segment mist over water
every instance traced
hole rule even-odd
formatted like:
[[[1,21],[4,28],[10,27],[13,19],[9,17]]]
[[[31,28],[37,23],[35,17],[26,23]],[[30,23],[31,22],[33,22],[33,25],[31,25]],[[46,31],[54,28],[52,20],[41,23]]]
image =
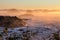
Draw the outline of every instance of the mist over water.
[[[35,16],[33,17],[32,18],[31,22],[29,22],[29,25],[35,27],[42,27],[55,28],[60,28],[60,12],[50,12],[42,13],[44,12],[40,13],[41,12],[37,13],[31,13]]]
[[[60,12],[54,12],[56,11],[52,12],[47,12],[35,11],[30,12],[24,11],[0,11],[0,15],[5,16],[17,16],[18,18],[22,18],[20,16],[25,14],[29,14],[34,15],[32,16],[28,15],[29,16],[27,17],[27,15],[26,16],[22,16],[26,18],[29,18],[30,18],[30,21],[28,21],[28,25],[33,26],[38,26],[47,25],[54,24],[59,25],[60,23]]]
[[[42,38],[46,38],[44,39],[49,40],[50,39],[50,35],[53,39],[52,40],[54,39],[52,35],[54,34],[52,33],[58,32],[60,29],[60,12],[46,12],[36,11],[38,12],[34,11],[32,12],[22,11],[18,11],[14,10],[16,11],[0,11],[0,16],[16,16],[21,19],[21,18],[24,19],[29,19],[24,22],[26,22],[26,26],[22,27],[21,26],[19,27],[14,28],[14,30],[10,30],[9,28],[9,31],[17,32],[15,33],[17,34],[21,35],[19,34],[23,35],[23,33],[21,32],[26,32],[27,30],[28,29],[29,31],[30,29],[33,34],[31,40],[39,40],[37,39],[41,40],[45,40]],[[21,31],[17,31],[21,29],[22,29],[24,31],[19,32]],[[10,35],[10,34],[11,33],[7,34]],[[28,33],[27,35],[29,35]],[[15,21],[15,20],[14,19],[14,21]],[[28,28],[27,29],[27,27],[28,27]],[[12,32],[12,34],[13,34],[13,33]],[[60,34],[59,33],[59,35],[60,35]],[[19,35],[19,37],[20,37],[20,36]]]

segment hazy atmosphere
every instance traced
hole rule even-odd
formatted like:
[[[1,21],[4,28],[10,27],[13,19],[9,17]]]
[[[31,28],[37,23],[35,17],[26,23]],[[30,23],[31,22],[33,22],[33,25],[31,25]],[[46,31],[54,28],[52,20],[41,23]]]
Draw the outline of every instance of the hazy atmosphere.
[[[60,40],[60,0],[0,0],[0,40]]]
[[[23,9],[60,9],[60,0],[0,0],[0,8],[2,9],[6,9],[6,8],[10,9],[10,8]]]

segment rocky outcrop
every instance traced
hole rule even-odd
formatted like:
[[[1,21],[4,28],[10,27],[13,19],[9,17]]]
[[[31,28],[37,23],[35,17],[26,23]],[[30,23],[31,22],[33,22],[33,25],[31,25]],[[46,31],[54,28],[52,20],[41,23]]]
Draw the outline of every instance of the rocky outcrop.
[[[0,27],[18,27],[23,26],[27,23],[24,21],[24,19],[17,18],[16,16],[0,16]]]

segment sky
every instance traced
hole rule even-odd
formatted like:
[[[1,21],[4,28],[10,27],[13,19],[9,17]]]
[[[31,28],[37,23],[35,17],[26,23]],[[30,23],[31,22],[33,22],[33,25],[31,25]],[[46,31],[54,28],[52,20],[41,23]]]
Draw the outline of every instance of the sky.
[[[19,9],[60,9],[60,0],[0,0],[0,9],[8,9],[12,8]]]

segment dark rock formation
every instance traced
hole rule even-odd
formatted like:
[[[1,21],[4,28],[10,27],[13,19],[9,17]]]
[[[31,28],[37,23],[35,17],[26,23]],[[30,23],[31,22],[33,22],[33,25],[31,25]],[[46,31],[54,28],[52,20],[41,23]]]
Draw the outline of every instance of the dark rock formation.
[[[23,20],[25,19],[20,19],[15,16],[0,16],[0,27],[18,27],[23,26],[27,23]]]

